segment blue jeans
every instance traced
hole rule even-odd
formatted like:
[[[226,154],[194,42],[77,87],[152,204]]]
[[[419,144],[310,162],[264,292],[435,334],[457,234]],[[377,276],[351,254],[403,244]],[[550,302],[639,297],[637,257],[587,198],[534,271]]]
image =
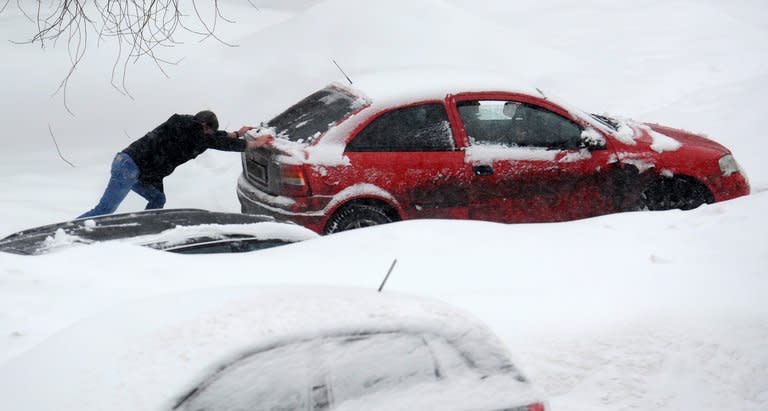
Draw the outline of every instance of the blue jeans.
[[[151,185],[144,185],[139,180],[139,168],[127,153],[119,152],[114,159],[111,168],[111,176],[105,191],[96,207],[77,218],[84,218],[113,213],[131,190],[137,193],[148,201],[146,209],[156,209],[163,208],[166,200],[165,194],[157,188]]]

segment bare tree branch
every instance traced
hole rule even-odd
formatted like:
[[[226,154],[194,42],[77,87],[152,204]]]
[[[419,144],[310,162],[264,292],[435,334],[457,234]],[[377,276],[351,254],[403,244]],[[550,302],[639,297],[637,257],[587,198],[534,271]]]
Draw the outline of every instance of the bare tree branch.
[[[205,18],[204,19],[201,15],[198,9],[196,0],[192,0],[193,8],[198,19],[203,25],[207,32],[207,34],[204,38],[200,40],[201,42],[205,40],[209,37],[213,37],[221,43],[231,47],[235,46],[220,39],[215,33],[217,18],[220,14],[218,0],[214,0],[214,4],[215,12],[212,25],[210,28]]]
[[[235,22],[222,14],[219,0],[213,0],[211,13],[203,13],[196,0],[53,0],[47,2],[37,0],[35,14],[31,15],[22,5],[22,0],[16,0],[17,7],[26,18],[36,25],[36,33],[29,39],[15,44],[38,44],[44,49],[50,42],[55,47],[59,40],[66,42],[70,66],[54,94],[63,93],[64,103],[68,110],[66,95],[70,80],[85,57],[91,30],[95,36],[97,47],[110,40],[116,43],[117,54],[112,69],[110,84],[121,94],[132,98],[127,88],[127,74],[130,64],[147,58],[167,77],[166,67],[177,64],[182,60],[172,61],[163,57],[162,51],[183,44],[174,38],[179,31],[187,32],[199,37],[200,42],[210,38],[230,47],[236,46],[220,38],[216,33],[219,20],[229,23]],[[11,0],[4,0],[0,13],[6,9]],[[248,0],[251,6],[257,8],[252,1]],[[197,29],[191,25],[202,27]]]
[[[75,165],[63,157],[53,132],[50,124],[48,124],[49,133],[55,145],[58,154],[61,159],[75,169]]]
[[[22,12],[22,13],[30,22],[35,23],[36,21],[35,19],[30,16],[22,6],[21,4],[21,0],[17,0],[16,4],[18,9]]]

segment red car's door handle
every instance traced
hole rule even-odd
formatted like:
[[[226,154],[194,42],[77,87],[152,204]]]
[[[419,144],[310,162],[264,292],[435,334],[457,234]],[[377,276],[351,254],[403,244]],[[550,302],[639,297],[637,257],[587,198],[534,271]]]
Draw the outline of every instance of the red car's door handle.
[[[479,176],[490,176],[494,174],[494,171],[492,166],[488,165],[476,165],[478,166],[473,166],[473,171],[474,175]]]

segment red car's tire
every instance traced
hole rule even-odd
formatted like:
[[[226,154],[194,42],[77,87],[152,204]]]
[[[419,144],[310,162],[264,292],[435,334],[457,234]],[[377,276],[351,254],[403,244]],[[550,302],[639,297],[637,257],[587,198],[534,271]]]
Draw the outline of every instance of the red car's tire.
[[[369,205],[357,204],[350,204],[337,211],[331,218],[326,226],[324,233],[329,234],[359,228],[389,223],[393,220],[385,211],[378,207]]]
[[[703,204],[714,203],[714,198],[710,190],[703,184],[693,179],[684,177],[673,177],[671,178],[662,178],[655,181],[641,194],[639,208],[641,209],[654,211],[675,209],[688,210],[696,208]]]

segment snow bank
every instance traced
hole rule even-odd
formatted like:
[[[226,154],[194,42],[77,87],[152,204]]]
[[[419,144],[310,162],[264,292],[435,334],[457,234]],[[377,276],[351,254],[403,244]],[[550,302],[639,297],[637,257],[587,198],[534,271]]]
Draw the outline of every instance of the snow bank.
[[[176,401],[226,365],[245,356],[277,345],[309,339],[327,338],[331,336],[393,331],[435,334],[442,336],[471,359],[476,368],[489,375],[499,375],[509,363],[506,350],[496,337],[477,321],[457,310],[436,301],[368,290],[314,286],[298,287],[215,289],[136,302],[98,315],[66,330],[38,347],[0,367],[0,404],[5,409],[24,410],[101,410],[166,410],[172,408]],[[505,386],[530,397],[532,393],[522,384],[512,388],[508,381]],[[507,390],[489,392],[501,399],[515,398]],[[55,383],[39,384],[41,378]],[[278,374],[279,370],[258,370]],[[393,359],[377,358],[384,362]]]
[[[94,52],[99,61],[75,75],[68,97],[76,116],[67,115],[59,98],[49,98],[69,62],[51,59],[65,55],[62,49],[45,51],[1,42],[4,63],[0,68],[0,91],[9,104],[0,112],[6,145],[0,152],[0,231],[4,234],[77,216],[92,207],[105,186],[112,156],[173,113],[213,108],[227,130],[269,119],[297,100],[335,80],[345,80],[329,59],[333,56],[353,78],[386,68],[483,69],[506,74],[512,82],[538,86],[592,112],[606,112],[706,133],[731,148],[753,183],[753,195],[687,212],[633,213],[562,224],[509,226],[475,222],[409,222],[238,256],[180,256],[118,244],[90,246],[43,257],[0,256],[0,362],[5,362],[95,312],[146,297],[213,287],[278,283],[330,283],[377,287],[393,258],[400,259],[387,288],[436,296],[470,310],[494,327],[534,379],[551,396],[553,408],[583,410],[732,408],[766,410],[766,296],[768,163],[763,160],[768,79],[768,29],[763,2],[755,0],[722,3],[710,0],[661,2],[549,1],[460,0],[413,2],[308,1],[292,2],[257,0],[258,12],[241,3],[233,38],[242,47],[230,48],[214,43],[175,50],[188,59],[170,70],[170,81],[149,66],[134,70],[128,81],[135,100],[123,98],[107,86],[114,57],[106,47]],[[207,152],[166,179],[167,207],[192,207],[228,211],[240,210],[233,189],[240,170],[239,158],[233,153]],[[0,36],[14,40],[29,27],[22,16],[1,15]],[[58,158],[47,129],[50,123],[63,154],[78,167],[72,168]],[[120,211],[143,209],[145,202],[131,193]],[[623,129],[626,141],[635,141],[632,129]],[[194,85],[205,79],[206,91]]]
[[[768,220],[762,212],[768,204],[768,196],[759,194],[686,212],[626,213],[567,223],[511,225],[464,221],[412,221],[337,234],[310,241],[243,255],[181,256],[117,244],[94,245],[38,257],[0,254],[0,337],[1,363],[9,361],[59,331],[98,312],[149,297],[220,287],[238,287],[277,283],[353,285],[375,290],[395,257],[399,261],[385,289],[434,296],[468,310],[492,327],[537,385],[546,390],[554,408],[593,409],[643,408],[656,403],[658,409],[693,409],[713,403],[722,406],[738,404],[740,409],[762,410],[768,403],[760,394],[767,377],[755,371],[768,366],[768,354],[760,348],[768,337],[768,307],[762,302],[768,289],[768,238],[750,234],[768,230]]]

